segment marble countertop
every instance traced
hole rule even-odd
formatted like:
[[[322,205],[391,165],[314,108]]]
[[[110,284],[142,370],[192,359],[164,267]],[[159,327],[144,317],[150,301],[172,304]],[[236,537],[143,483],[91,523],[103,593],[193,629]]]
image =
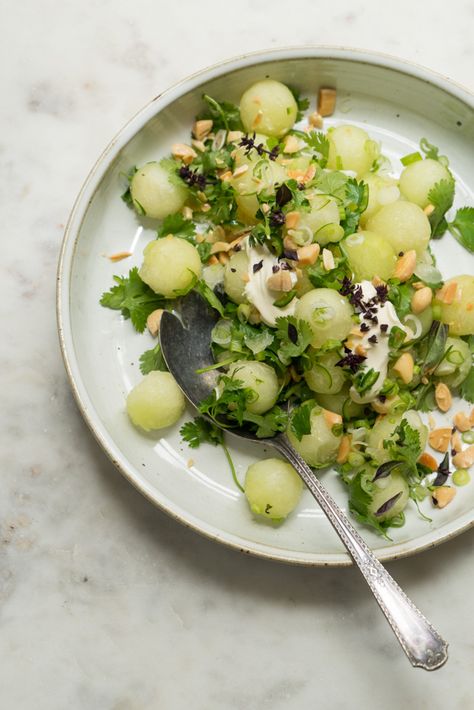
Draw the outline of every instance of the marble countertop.
[[[73,402],[58,349],[54,308],[56,264],[65,221],[79,187],[96,157],[122,124],[154,95],[181,77],[220,59],[249,50],[293,44],[325,43],[385,51],[424,64],[472,88],[474,6],[466,1],[420,3],[404,0],[384,6],[374,0],[338,0],[326,6],[307,0],[295,3],[242,1],[234,7],[215,1],[160,3],[143,0],[64,0],[5,4],[2,14],[3,38],[0,48],[3,102],[0,118],[2,265],[4,337],[0,348],[2,388],[2,469],[0,573],[0,682],[2,706],[19,710],[137,710],[172,709],[218,710],[398,708],[465,710],[474,706],[472,609],[474,529],[434,550],[387,566],[451,644],[449,665],[431,675],[410,668],[356,571],[293,568],[241,556],[197,536],[151,506],[117,472],[93,440]]]

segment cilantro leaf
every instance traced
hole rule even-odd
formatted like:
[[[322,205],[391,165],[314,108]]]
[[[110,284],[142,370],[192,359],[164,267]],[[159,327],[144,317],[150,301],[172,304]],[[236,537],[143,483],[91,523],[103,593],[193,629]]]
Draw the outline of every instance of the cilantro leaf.
[[[128,184],[126,190],[122,193],[121,198],[125,203],[131,207],[133,207],[133,200],[130,189],[130,184],[134,175],[138,170],[137,166],[132,166],[126,175],[124,174],[127,180]]]
[[[322,168],[326,167],[328,159],[330,146],[329,141],[325,134],[323,132],[311,131],[307,133],[302,131],[297,131],[296,134],[314,151],[319,154],[320,157],[318,161],[321,167]]]
[[[252,413],[247,410],[243,416],[243,421],[255,424],[257,428],[255,433],[258,438],[266,438],[273,437],[277,432],[281,432],[286,430],[288,418],[287,412],[277,405],[264,414],[260,415]]]
[[[186,239],[194,243],[195,227],[194,223],[190,220],[184,218],[180,211],[164,218],[163,222],[157,233],[158,238],[164,237],[170,234]]]
[[[223,431],[210,421],[202,417],[196,417],[191,421],[187,422],[181,427],[180,432],[182,439],[188,443],[191,448],[197,448],[203,443],[209,443],[215,446],[222,443],[223,439]]]
[[[361,215],[367,208],[369,196],[369,186],[362,180],[358,182],[355,178],[349,178],[345,185],[344,208],[345,218],[340,222],[344,229],[344,237],[354,233],[357,229]]]
[[[369,507],[372,501],[372,484],[368,477],[368,472],[362,470],[349,482],[349,509],[356,519],[360,522],[374,528],[386,538],[389,539],[386,532],[387,527],[390,525],[390,521],[381,522],[373,515],[369,511]]]
[[[299,441],[301,441],[302,437],[311,433],[311,414],[315,406],[314,401],[308,400],[296,408],[291,415],[290,424],[291,429]]]
[[[141,355],[139,360],[140,364],[140,370],[143,375],[145,375],[154,370],[168,371],[167,367],[162,354],[161,348],[159,342],[155,347],[146,351]]]
[[[443,179],[435,184],[428,194],[429,201],[435,208],[433,212],[429,215],[429,220],[431,225],[432,237],[436,239],[442,236],[445,232],[448,226],[445,216],[446,212],[451,208],[454,200],[455,184],[454,179]]]
[[[148,315],[158,308],[163,307],[165,301],[163,296],[157,294],[146,284],[142,280],[139,275],[137,266],[129,271],[128,277],[115,275],[113,278],[117,285],[112,287],[108,292],[103,293],[100,302],[102,306],[116,310],[120,310],[123,317],[131,319],[133,325],[138,332],[142,332],[145,328]]]
[[[293,316],[281,317],[276,319],[276,336],[280,341],[278,352],[278,356],[283,363],[288,364],[292,358],[301,356],[311,342],[313,335],[310,325],[305,320],[298,320]]]
[[[416,469],[416,463],[422,452],[420,437],[418,431],[410,425],[406,419],[403,419],[394,432],[393,436],[389,439],[384,441],[383,447],[389,452],[392,459],[396,461],[404,461],[412,470]]]
[[[213,130],[225,129],[226,131],[233,130],[243,130],[240,115],[239,107],[227,101],[218,102],[217,100],[206,94],[202,97],[207,106],[199,116],[199,119],[213,119]]]
[[[212,308],[218,312],[224,318],[224,308],[221,302],[212,289],[208,286],[204,280],[199,280],[196,285],[196,289]]]
[[[302,98],[299,90],[294,87],[290,86],[287,88],[289,88],[296,102],[298,110],[295,122],[298,122],[302,120],[304,116],[304,112],[308,109],[310,105],[310,101],[306,98]]]
[[[394,306],[399,318],[403,319],[407,314],[411,312],[411,301],[413,293],[413,288],[407,283],[400,283],[395,280],[389,280],[389,284],[390,286],[388,294],[388,298]]]
[[[420,147],[424,154],[425,154],[425,158],[435,160],[448,167],[449,162],[446,156],[439,156],[439,149],[434,145],[430,143],[427,139],[423,137],[420,141]]]
[[[452,222],[448,223],[448,228],[451,233],[457,240],[457,241],[469,251],[474,253],[474,207],[463,207],[458,210],[454,219]]]

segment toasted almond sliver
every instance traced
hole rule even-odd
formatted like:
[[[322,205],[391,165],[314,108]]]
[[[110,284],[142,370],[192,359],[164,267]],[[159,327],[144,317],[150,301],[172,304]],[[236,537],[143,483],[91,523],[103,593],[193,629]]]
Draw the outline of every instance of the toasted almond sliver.
[[[213,126],[213,121],[210,119],[202,119],[195,122],[193,126],[193,134],[195,138],[199,141],[203,141],[207,137],[211,131]]]
[[[336,463],[342,464],[346,462],[348,458],[350,452],[351,444],[351,436],[347,434],[342,437],[336,459]]]
[[[288,135],[285,140],[283,148],[284,153],[294,153],[300,151],[300,144],[296,136],[292,135]]]
[[[319,244],[311,244],[297,249],[298,263],[302,265],[313,265],[317,260],[320,252],[320,248]]]
[[[462,445],[460,432],[456,431],[452,433],[451,440],[451,449],[457,453],[460,453],[462,450]]]
[[[232,173],[232,177],[236,178],[242,175],[248,171],[249,167],[249,165],[245,164],[240,166]]]
[[[337,91],[333,88],[323,87],[319,89],[318,98],[318,113],[323,117],[331,116],[334,112],[336,103]]]
[[[439,452],[444,453],[448,450],[451,438],[451,428],[439,428],[432,430],[429,434],[428,440],[431,447]]]
[[[285,250],[292,251],[297,251],[298,247],[296,243],[293,240],[291,236],[288,235],[284,237],[283,243]]]
[[[219,252],[218,257],[218,261],[223,265],[224,265],[229,262],[230,258],[227,253],[223,252]]]
[[[308,119],[310,126],[317,128],[322,128],[323,126],[323,117],[316,111],[312,112],[308,118]]]
[[[193,159],[197,157],[197,154],[191,146],[181,143],[176,143],[172,145],[171,151],[173,156],[182,160],[183,163],[190,163]]]
[[[117,262],[129,257],[132,256],[132,252],[126,251],[122,251],[108,256],[108,259],[113,262]]]
[[[218,241],[213,244],[211,248],[211,254],[216,254],[222,252],[228,252],[231,248],[230,244],[226,242]]]
[[[184,206],[182,209],[182,214],[185,220],[191,220],[193,216],[193,210],[188,206]]]
[[[444,285],[436,294],[437,300],[447,305],[451,305],[454,301],[456,297],[457,293],[457,282],[452,282]]]
[[[296,228],[299,223],[301,216],[299,212],[297,211],[291,211],[286,214],[285,223],[285,227],[286,225],[287,229],[292,229]]]
[[[443,508],[451,502],[454,497],[456,493],[456,489],[451,487],[445,486],[441,486],[434,491],[432,495],[433,504],[439,508]]]
[[[452,404],[452,396],[448,386],[444,383],[439,382],[436,386],[435,391],[435,398],[438,408],[443,412],[447,412],[451,408]]]
[[[410,250],[405,253],[397,260],[394,271],[394,277],[398,279],[402,282],[406,281],[413,275],[416,265],[417,256],[415,250]]]
[[[227,143],[231,143],[240,142],[243,136],[244,135],[242,131],[236,131],[229,131],[227,135]]]
[[[431,288],[424,286],[420,289],[415,291],[412,297],[411,302],[411,308],[413,313],[416,314],[422,313],[424,311],[428,308],[432,301],[433,295]]]
[[[367,350],[361,345],[359,344],[355,346],[355,353],[360,356],[362,357],[366,357],[367,353]]]
[[[163,309],[157,309],[148,315],[146,322],[147,327],[150,333],[155,338],[158,334],[160,327],[161,318],[163,314]]]
[[[394,365],[393,369],[400,377],[405,384],[410,383],[413,378],[414,368],[414,362],[413,358],[411,354],[405,351],[398,359]]]
[[[322,255],[323,265],[326,271],[329,271],[335,268],[335,263],[333,254],[329,249],[323,248]]]
[[[342,424],[343,420],[341,415],[331,411],[323,408],[323,415],[327,425],[331,428],[336,425]]]
[[[279,292],[288,292],[292,290],[293,285],[291,276],[289,272],[285,270],[279,270],[278,272],[269,276],[266,282],[268,289],[273,290]]]
[[[229,181],[231,180],[233,176],[231,171],[229,170],[227,170],[222,173],[219,174],[219,179],[222,181]]]
[[[453,418],[453,422],[456,427],[459,431],[464,432],[471,430],[471,422],[470,418],[463,412],[457,412]]]
[[[471,467],[474,463],[474,445],[471,445],[463,451],[455,455],[452,460],[454,465],[458,468],[467,469]]]
[[[436,471],[438,467],[438,464],[436,460],[432,455],[427,452],[424,452],[420,457],[418,460],[419,463],[427,467],[433,471]]]

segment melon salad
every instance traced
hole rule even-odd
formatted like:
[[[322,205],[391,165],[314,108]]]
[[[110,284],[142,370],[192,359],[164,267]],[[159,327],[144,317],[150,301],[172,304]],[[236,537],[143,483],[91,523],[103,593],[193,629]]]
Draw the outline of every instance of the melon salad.
[[[471,257],[466,253],[464,273],[444,281],[430,247],[435,238],[455,239],[469,252],[474,252],[474,208],[464,206],[454,212],[455,180],[446,157],[423,137],[419,149],[393,166],[363,127],[325,119],[335,111],[336,91],[320,89],[317,111],[309,111],[309,101],[277,80],[265,79],[247,88],[238,104],[204,95],[202,113],[194,120],[190,141],[172,145],[170,155],[131,169],[123,199],[139,218],[156,219],[156,237],[145,246],[141,267],[114,277],[115,283],[101,298],[102,305],[119,311],[139,331],[158,337],[162,311],[195,288],[218,315],[211,342],[220,384],[200,406],[200,415],[180,426],[182,439],[193,449],[203,444],[224,446],[235,480],[257,518],[282,522],[297,507],[303,486],[293,467],[275,457],[251,464],[243,481],[238,480],[223,431],[242,426],[263,439],[284,431],[299,454],[313,469],[335,468],[346,488],[351,514],[386,537],[390,527],[403,525],[406,509],[426,500],[421,515],[450,504],[458,487],[470,481],[469,469],[474,463],[474,280]],[[141,430],[154,431],[177,424],[184,412],[184,397],[164,362],[158,342],[140,357],[143,378],[129,394],[125,404],[132,423]],[[437,427],[430,411],[442,412],[444,424]]]

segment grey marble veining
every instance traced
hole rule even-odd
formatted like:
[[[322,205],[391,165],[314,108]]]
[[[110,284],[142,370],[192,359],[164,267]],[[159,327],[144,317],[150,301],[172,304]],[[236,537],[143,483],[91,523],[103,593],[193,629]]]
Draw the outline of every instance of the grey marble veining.
[[[1,367],[0,626],[0,706],[22,710],[182,710],[275,710],[400,708],[464,710],[473,707],[474,640],[472,610],[474,531],[419,556],[389,565],[389,569],[452,644],[449,665],[432,675],[410,668],[355,570],[296,569],[242,556],[204,540],[157,511],[120,477],[95,443],[81,419],[70,394],[57,345],[54,306],[56,262],[65,221],[81,182],[107,141],[136,110],[174,80],[227,56],[264,47],[310,43],[340,44],[385,51],[419,62],[472,87],[474,6],[463,1],[390,4],[342,0],[325,5],[304,0],[294,3],[245,1],[233,6],[210,0],[177,3],[74,0],[27,0],[2,7],[0,173],[2,317]]]

